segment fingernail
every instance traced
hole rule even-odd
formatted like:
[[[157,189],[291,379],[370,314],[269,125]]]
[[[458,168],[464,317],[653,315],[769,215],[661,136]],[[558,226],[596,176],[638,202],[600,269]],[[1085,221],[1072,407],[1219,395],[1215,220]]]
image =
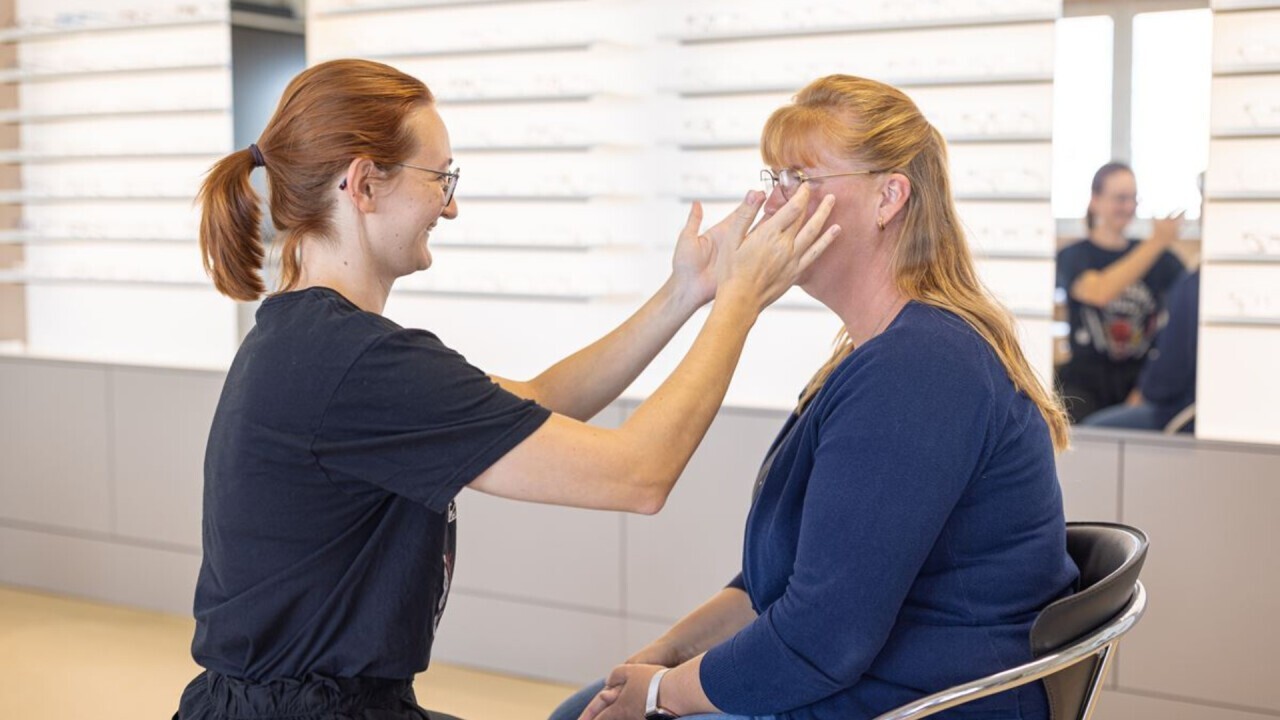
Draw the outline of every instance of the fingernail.
[[[842,228],[838,225],[832,225],[830,229],[832,236],[838,236],[842,232]]]
[[[834,194],[827,194],[824,198],[824,202],[829,204],[834,203],[835,199]]]

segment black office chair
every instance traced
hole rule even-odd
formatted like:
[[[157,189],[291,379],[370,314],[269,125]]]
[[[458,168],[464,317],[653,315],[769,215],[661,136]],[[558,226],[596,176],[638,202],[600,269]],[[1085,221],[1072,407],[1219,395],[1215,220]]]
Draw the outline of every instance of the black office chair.
[[[926,717],[953,707],[1038,680],[1045,684],[1053,720],[1089,720],[1118,642],[1136,624],[1145,611],[1146,593],[1138,578],[1148,547],[1147,535],[1134,527],[1110,523],[1067,523],[1067,549],[1080,571],[1079,592],[1050,604],[1038,616],[1031,631],[1032,662],[930,695],[879,716],[876,720],[906,720]]]

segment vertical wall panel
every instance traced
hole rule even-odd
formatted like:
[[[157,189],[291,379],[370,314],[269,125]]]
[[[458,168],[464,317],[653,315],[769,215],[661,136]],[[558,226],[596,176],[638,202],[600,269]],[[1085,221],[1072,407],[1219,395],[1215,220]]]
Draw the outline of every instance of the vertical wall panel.
[[[1275,368],[1280,346],[1280,235],[1276,231],[1280,196],[1280,49],[1280,2],[1215,0],[1211,110],[1211,141],[1204,221],[1196,432],[1202,438],[1280,443],[1280,414],[1274,411],[1280,401],[1280,383]]]
[[[101,368],[6,359],[0,361],[0,446],[0,518],[84,531],[105,532],[111,531],[113,499],[110,462],[111,457],[106,370]]]

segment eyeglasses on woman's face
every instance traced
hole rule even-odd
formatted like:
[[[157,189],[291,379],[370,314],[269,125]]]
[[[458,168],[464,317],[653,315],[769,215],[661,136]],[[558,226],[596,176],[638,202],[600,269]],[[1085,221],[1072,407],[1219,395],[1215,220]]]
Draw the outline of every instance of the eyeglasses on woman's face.
[[[868,170],[812,176],[806,174],[799,170],[788,168],[780,170],[776,175],[771,169],[761,169],[760,178],[764,184],[766,193],[771,193],[774,188],[780,188],[784,198],[790,200],[803,183],[828,178],[872,174],[876,174],[885,171],[879,170]]]
[[[450,171],[440,171],[425,167],[413,165],[408,163],[395,163],[403,167],[410,168],[435,174],[438,178],[444,182],[444,195],[443,206],[447,207],[452,200],[460,177],[460,168],[455,168]]]

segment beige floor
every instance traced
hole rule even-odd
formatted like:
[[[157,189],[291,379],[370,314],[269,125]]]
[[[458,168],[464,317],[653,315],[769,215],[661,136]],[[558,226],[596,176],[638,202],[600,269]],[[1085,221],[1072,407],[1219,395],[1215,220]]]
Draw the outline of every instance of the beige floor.
[[[198,671],[188,652],[194,623],[190,619],[117,607],[0,586],[0,718],[7,720],[35,720],[77,718],[104,720],[169,719],[181,690]],[[473,720],[519,720],[543,718],[574,688],[435,664],[414,686],[426,706]]]

